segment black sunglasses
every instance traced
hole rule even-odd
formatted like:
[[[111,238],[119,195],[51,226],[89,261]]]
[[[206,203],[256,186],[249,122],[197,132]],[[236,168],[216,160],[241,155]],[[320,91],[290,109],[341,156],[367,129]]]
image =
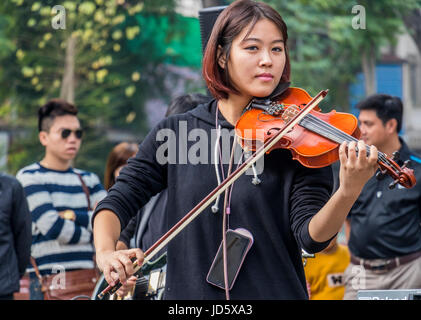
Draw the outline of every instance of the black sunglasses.
[[[77,139],[81,139],[83,134],[83,130],[81,129],[72,130],[68,129],[63,129],[61,132],[61,137],[64,139],[68,138],[72,132],[74,132]]]

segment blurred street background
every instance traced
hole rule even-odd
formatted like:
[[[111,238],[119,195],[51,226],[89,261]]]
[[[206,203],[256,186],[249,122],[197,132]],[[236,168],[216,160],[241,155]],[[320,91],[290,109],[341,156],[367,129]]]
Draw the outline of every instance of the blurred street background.
[[[231,1],[181,0],[77,0],[71,1],[49,0],[2,0],[0,4],[0,170],[15,175],[18,169],[41,159],[44,150],[38,140],[37,109],[50,98],[61,97],[77,105],[86,135],[75,165],[103,176],[107,154],[115,144],[121,141],[141,142],[152,126],[162,119],[170,100],[184,93],[207,93],[201,74],[202,50],[198,12],[207,7],[228,5]],[[333,110],[356,113],[355,104],[363,98],[377,92],[399,96],[404,102],[404,125],[401,133],[412,148],[421,152],[421,0],[393,0],[359,1],[347,0],[266,0],[277,9],[288,25],[289,45],[292,69],[292,85],[303,88],[313,95],[324,89],[329,89],[329,95],[322,104],[323,113]]]

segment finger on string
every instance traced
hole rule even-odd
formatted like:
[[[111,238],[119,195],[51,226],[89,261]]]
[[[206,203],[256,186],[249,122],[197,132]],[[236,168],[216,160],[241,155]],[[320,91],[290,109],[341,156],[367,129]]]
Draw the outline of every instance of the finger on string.
[[[367,161],[367,152],[365,144],[362,140],[359,140],[358,143],[358,162],[361,164]]]
[[[378,150],[373,144],[370,148],[369,161],[372,165],[377,165],[378,163]]]
[[[356,145],[357,145],[355,141],[351,141],[348,145],[348,161],[352,163],[355,163],[357,159],[356,150]]]
[[[347,160],[346,150],[347,146],[347,142],[345,141],[340,145],[339,150],[339,156],[340,162],[341,164],[345,164]]]

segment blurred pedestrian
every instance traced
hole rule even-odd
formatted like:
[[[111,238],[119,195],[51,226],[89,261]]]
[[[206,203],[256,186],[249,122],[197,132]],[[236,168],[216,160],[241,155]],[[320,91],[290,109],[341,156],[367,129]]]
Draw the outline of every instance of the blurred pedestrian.
[[[30,299],[44,299],[44,293],[41,289],[52,295],[59,295],[64,294],[64,286],[50,292],[41,282],[45,280],[51,281],[55,274],[64,272],[67,290],[71,289],[72,280],[77,278],[76,282],[81,282],[83,277],[89,278],[94,276],[94,251],[92,240],[91,218],[95,206],[106,194],[97,175],[93,173],[72,167],[72,162],[75,158],[81,145],[83,131],[77,116],[78,110],[74,105],[59,99],[52,99],[39,109],[38,118],[39,139],[41,144],[45,147],[45,154],[41,161],[32,164],[20,170],[16,176],[24,188],[32,217],[32,245],[31,252],[34,262],[28,269],[31,281]]]
[[[114,147],[108,156],[105,169],[104,178],[104,186],[107,191],[114,185],[115,181],[119,174],[121,169],[127,164],[127,160],[132,157],[137,153],[138,149],[138,144],[131,142],[121,142]]]
[[[24,274],[30,258],[31,238],[31,217],[23,189],[21,185],[15,177],[0,173],[0,254],[1,258],[0,269],[0,300],[12,300],[14,292],[19,292],[20,287],[19,283]]]
[[[335,237],[325,249],[318,253],[316,253],[314,258],[307,259],[307,261],[304,269],[308,286],[309,296],[310,300],[342,300],[344,295],[344,282],[343,273],[348,266],[350,261],[350,255],[347,246],[337,243],[337,237]]]
[[[360,127],[362,138],[366,144],[376,146],[378,150],[390,156],[397,150],[400,154],[397,163],[402,167],[404,160],[410,160],[418,183],[412,189],[406,189],[398,184],[393,190],[389,189],[389,185],[393,180],[388,176],[377,178],[373,176],[365,186],[351,210],[347,220],[348,245],[351,253],[351,263],[345,273],[345,283],[346,287],[344,299],[356,299],[358,290],[385,289],[404,289],[421,288],[421,158],[413,152],[399,135],[402,127],[403,107],[401,99],[385,94],[375,94],[361,101],[356,107],[360,110],[359,117]]]

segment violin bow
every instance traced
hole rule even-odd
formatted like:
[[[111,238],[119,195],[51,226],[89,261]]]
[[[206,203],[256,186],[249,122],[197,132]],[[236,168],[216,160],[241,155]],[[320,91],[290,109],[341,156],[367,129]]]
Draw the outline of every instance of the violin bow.
[[[259,159],[267,152],[288,132],[296,125],[317,105],[322,101],[327,94],[329,90],[322,90],[303,108],[297,114],[293,116],[287,124],[277,132],[249,157],[232,173],[224,180],[209,194],[166,233],[151,246],[148,250],[144,252],[144,258],[143,263],[148,261],[163,248],[179,233],[189,224],[220,195],[230,186]],[[98,294],[98,298],[102,299],[107,294],[113,294],[121,287],[121,283],[118,279],[114,286],[108,285],[102,292]],[[141,269],[142,264],[139,264],[136,259],[133,263],[134,275]]]

